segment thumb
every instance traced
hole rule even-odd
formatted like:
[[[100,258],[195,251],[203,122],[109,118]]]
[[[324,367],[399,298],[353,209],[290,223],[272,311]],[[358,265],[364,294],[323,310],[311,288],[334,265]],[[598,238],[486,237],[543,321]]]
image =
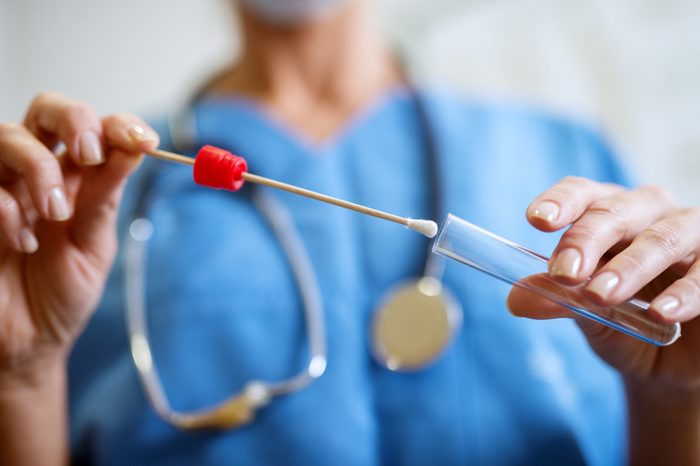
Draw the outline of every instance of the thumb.
[[[74,241],[83,252],[97,261],[95,265],[108,266],[114,254],[116,246],[116,221],[118,209],[127,177],[137,168],[142,158],[141,152],[157,147],[159,142],[157,134],[136,115],[123,113],[110,115],[102,120],[105,145],[108,149],[106,160],[102,165],[86,168],[83,175],[82,182],[76,197],[74,215],[71,227]]]
[[[93,263],[101,268],[109,266],[116,248],[116,223],[117,215],[127,177],[137,168],[143,156],[116,149],[108,150],[105,163],[97,167],[86,169],[83,175],[82,181],[75,200],[75,210],[70,226],[71,233],[76,246],[85,254],[92,259]]]
[[[506,303],[510,313],[518,317],[522,317],[539,320],[572,317],[573,313],[567,309],[543,297],[528,289],[518,286],[514,286],[509,293]]]
[[[573,313],[569,310],[551,300],[544,297],[548,295],[553,296],[562,296],[576,299],[573,290],[564,287],[550,278],[547,274],[536,274],[524,278],[517,283],[511,290],[507,299],[507,305],[511,313],[516,316],[534,319],[550,319],[566,317],[572,317]],[[534,291],[539,289],[539,293]]]

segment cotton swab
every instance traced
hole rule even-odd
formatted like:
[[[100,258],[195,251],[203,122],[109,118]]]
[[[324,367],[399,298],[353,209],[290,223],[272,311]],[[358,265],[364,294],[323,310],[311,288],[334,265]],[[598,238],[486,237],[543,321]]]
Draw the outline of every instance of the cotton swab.
[[[219,189],[236,190],[242,186],[244,181],[263,185],[327,203],[400,224],[429,238],[433,238],[437,234],[438,228],[436,222],[429,220],[403,217],[299,187],[250,173],[244,159],[229,152],[212,146],[204,146],[198,153],[196,158],[157,149],[146,152],[149,156],[172,162],[194,166],[195,181],[199,184]]]

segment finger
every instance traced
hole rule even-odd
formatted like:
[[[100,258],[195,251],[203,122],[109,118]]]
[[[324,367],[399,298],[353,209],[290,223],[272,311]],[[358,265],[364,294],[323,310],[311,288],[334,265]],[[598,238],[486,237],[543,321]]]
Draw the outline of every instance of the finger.
[[[25,126],[36,136],[43,139],[54,137],[64,143],[70,156],[75,163],[82,165],[98,165],[104,161],[104,153],[101,140],[102,134],[102,128],[100,120],[94,110],[88,104],[53,93],[42,93],[34,99],[25,118]]]
[[[535,227],[544,231],[556,231],[576,221],[593,202],[621,191],[622,187],[613,184],[601,183],[578,177],[567,177],[537,197],[529,206],[526,213],[528,221]]]
[[[140,118],[132,114],[122,113],[120,114],[114,114],[104,118],[102,124],[106,143],[110,146],[126,152],[139,153],[156,148],[159,143],[159,138],[156,132],[151,128]]]
[[[13,195],[5,189],[0,187],[0,234],[5,243],[18,252],[32,253],[38,249],[38,242],[33,232],[27,223],[22,212],[21,205]]]
[[[685,209],[652,225],[637,236],[628,247],[605,264],[595,275],[586,287],[592,298],[600,304],[608,305],[626,300],[675,263],[680,261],[698,248],[697,227],[700,222],[700,209]]]
[[[77,165],[69,156],[65,155],[57,158],[61,167],[64,180],[65,191],[71,205],[73,204],[82,180],[84,172],[90,167],[88,167]]]
[[[549,300],[544,298],[530,290],[516,286],[510,290],[506,303],[507,307],[512,314],[518,317],[522,317],[540,320],[561,318],[573,316],[571,311]]]
[[[9,192],[17,201],[19,203],[20,209],[28,225],[33,226],[41,217],[34,205],[26,183],[20,177],[16,181],[4,185],[3,188]]]
[[[594,201],[563,235],[553,253],[549,263],[549,270],[551,275],[562,279],[565,283],[572,284],[580,282],[593,274],[603,255],[620,242],[629,242],[648,226],[663,217],[673,207],[673,201],[665,190],[650,185],[633,191],[626,191]]]
[[[37,210],[43,218],[60,221],[67,219],[70,215],[70,207],[67,200],[61,169],[56,157],[23,126],[3,123],[0,127],[0,164],[2,168],[3,182],[11,181],[8,176],[18,176],[23,178],[27,185],[34,204]]]
[[[511,289],[507,299],[507,305],[511,313],[516,316],[539,320],[545,320],[563,318],[570,318],[574,320],[592,344],[592,348],[599,354],[604,355],[616,354],[620,348],[621,340],[632,338],[594,320],[575,313],[549,300],[544,298],[530,290],[516,286]]]
[[[684,276],[672,284],[651,302],[649,310],[653,313],[661,320],[668,323],[688,321],[700,315],[700,259],[692,265]]]
[[[127,176],[135,170],[142,158],[141,156],[114,149],[109,151],[107,159],[103,165],[89,169],[83,176],[83,180],[76,198],[75,213],[71,224],[72,236],[75,242],[81,250],[93,260],[95,265],[102,267],[108,264],[113,255],[113,249],[116,242],[116,234],[115,227],[118,208]]]
[[[687,274],[689,270],[694,264],[698,260],[698,256],[697,252],[693,252],[686,257],[680,261],[674,264],[669,269],[680,276]]]
[[[551,279],[547,273],[529,275],[518,281],[509,294],[506,304],[514,315],[536,319],[548,319],[564,317],[571,317],[572,313],[564,307],[557,303],[569,302],[567,303],[578,302],[579,297],[577,289],[563,286]]]

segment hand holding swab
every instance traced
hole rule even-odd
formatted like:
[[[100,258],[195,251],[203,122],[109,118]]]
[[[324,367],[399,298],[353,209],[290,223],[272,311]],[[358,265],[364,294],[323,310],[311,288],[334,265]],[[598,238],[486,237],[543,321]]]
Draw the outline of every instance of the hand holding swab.
[[[158,149],[146,152],[151,156],[168,161],[193,166],[195,171],[195,181],[199,184],[220,189],[228,189],[234,191],[240,188],[245,181],[263,185],[321,201],[368,215],[397,223],[431,238],[437,234],[438,227],[434,221],[422,219],[414,219],[396,215],[299,187],[250,173],[243,159],[228,152],[211,146],[204,146],[194,158]]]

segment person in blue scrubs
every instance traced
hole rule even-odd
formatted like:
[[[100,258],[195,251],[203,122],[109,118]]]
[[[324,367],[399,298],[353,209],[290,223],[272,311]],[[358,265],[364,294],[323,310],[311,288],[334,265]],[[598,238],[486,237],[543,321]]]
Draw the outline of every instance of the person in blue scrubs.
[[[149,125],[131,113],[99,117],[89,105],[51,92],[38,95],[22,123],[0,126],[0,452],[3,464],[281,464],[293,465],[456,464],[696,464],[700,459],[700,331],[696,317],[700,312],[700,209],[678,208],[663,188],[624,188],[630,183],[614,154],[594,129],[527,108],[466,101],[439,89],[420,89],[439,160],[439,181],[445,209],[535,250],[552,253],[550,273],[564,283],[585,283],[590,298],[603,305],[620,302],[648,290],[653,316],[661,322],[683,321],[684,336],[670,347],[657,348],[593,323],[574,320],[559,307],[455,264],[448,265],[444,279],[464,308],[463,325],[449,349],[430,367],[414,373],[391,372],[371,358],[369,327],[379,300],[395,285],[420,275],[429,244],[424,237],[386,222],[283,193],[272,193],[290,213],[321,285],[328,342],[328,371],[316,382],[259,410],[253,423],[230,431],[181,431],[162,421],[147,403],[131,358],[124,314],[122,250],[118,246],[141,194],[144,173],[152,173],[147,215],[155,227],[148,254],[146,303],[154,357],[172,407],[187,412],[219,402],[253,379],[278,380],[293,374],[304,364],[306,337],[299,293],[280,247],[247,197],[194,186],[189,168],[147,159],[137,171],[143,150],[172,146],[167,124]],[[412,91],[374,25],[369,0],[239,0],[245,51],[235,64],[211,81],[192,107],[198,144],[216,144],[245,156],[252,172],[389,211],[428,218],[432,186],[427,180],[425,142]],[[50,150],[62,141],[68,153],[59,159]]]

